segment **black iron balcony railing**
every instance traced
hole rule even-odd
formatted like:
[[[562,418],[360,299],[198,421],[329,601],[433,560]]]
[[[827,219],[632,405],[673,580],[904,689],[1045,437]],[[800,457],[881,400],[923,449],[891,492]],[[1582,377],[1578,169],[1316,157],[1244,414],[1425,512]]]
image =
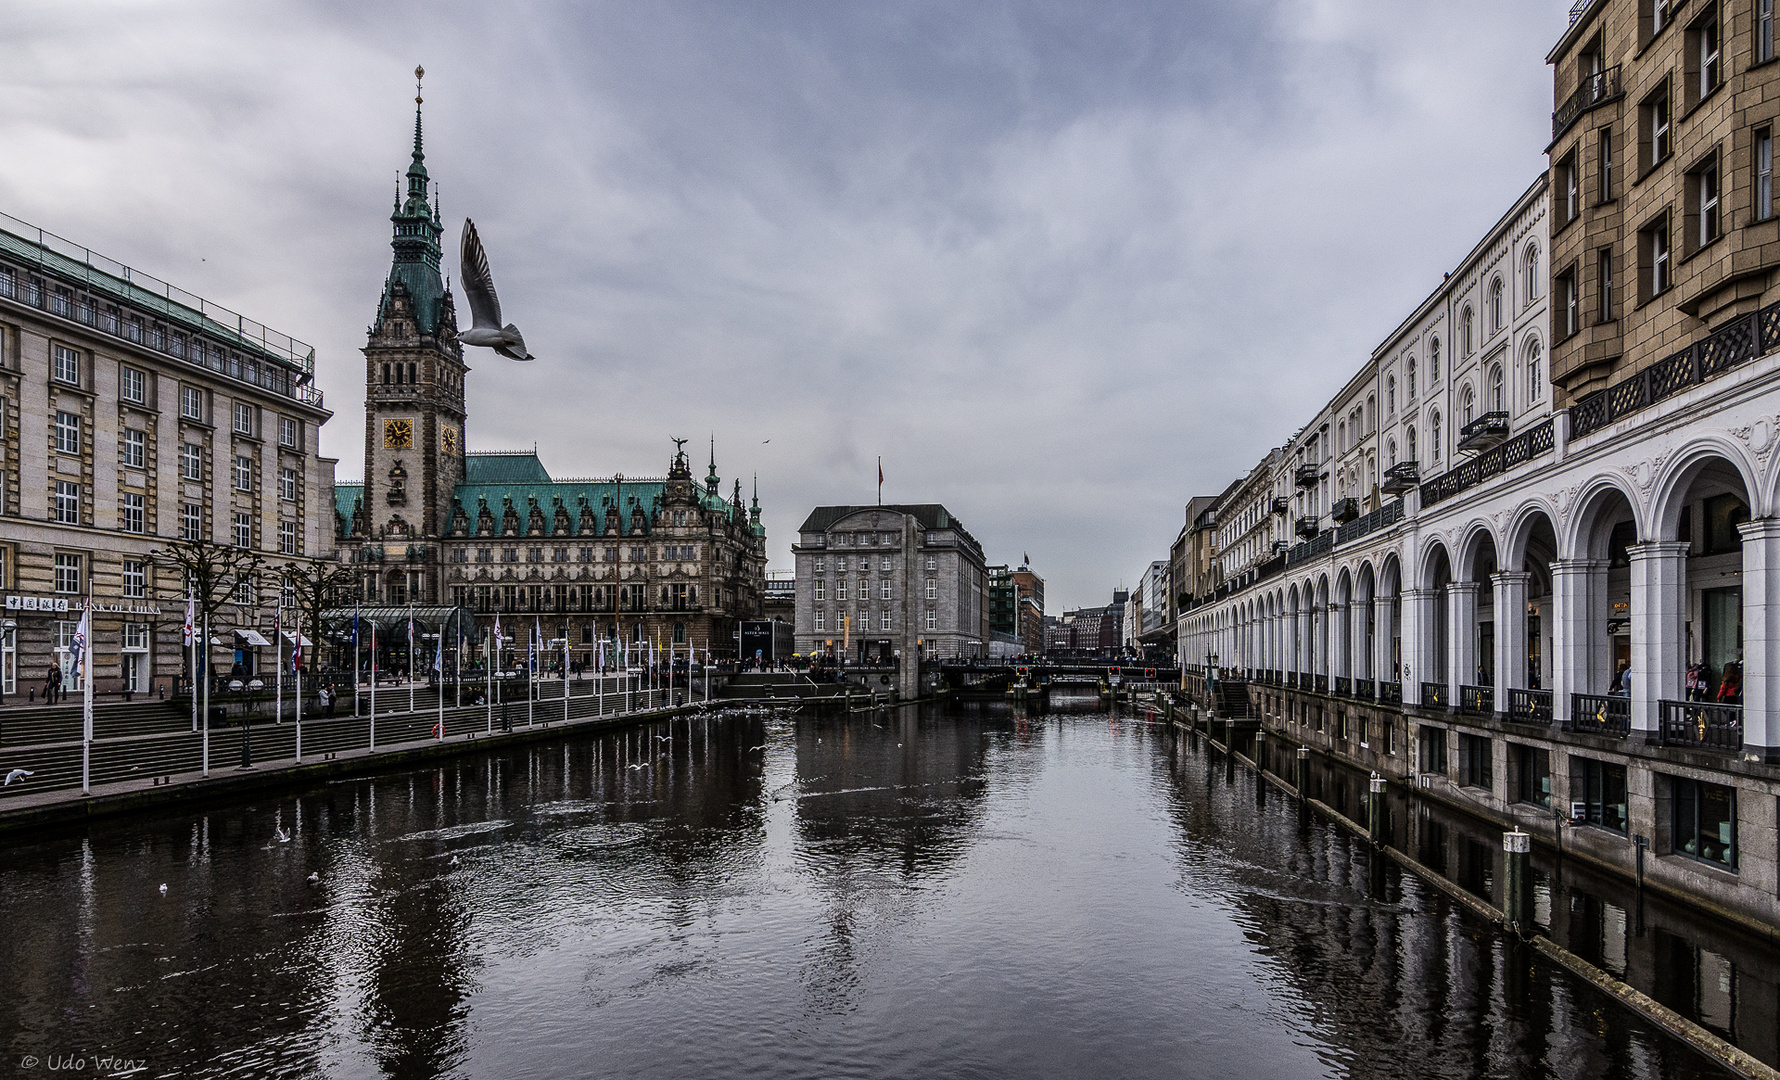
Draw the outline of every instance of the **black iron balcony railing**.
[[[1571,716],[1567,724],[1568,731],[1624,738],[1630,732],[1630,698],[1622,696],[1574,693],[1571,697]]]
[[[1295,524],[1295,530],[1298,535],[1306,537],[1315,537],[1319,531],[1319,519],[1315,516],[1306,515],[1298,517]]]
[[[1381,491],[1386,494],[1398,495],[1414,489],[1419,483],[1418,463],[1414,461],[1402,461],[1388,468],[1384,473]]]
[[[1320,479],[1321,471],[1320,466],[1314,462],[1297,466],[1294,473],[1296,484],[1301,487],[1313,487],[1317,485]]]
[[[1401,683],[1393,681],[1382,681],[1377,684],[1377,700],[1382,704],[1401,704]]]
[[[1741,750],[1744,739],[1741,706],[1713,703],[1660,700],[1659,706],[1660,742],[1669,746],[1690,746],[1729,751]]]
[[[1335,532],[1335,542],[1344,544],[1402,520],[1404,513],[1403,500],[1397,499],[1361,517],[1341,525]]]
[[[1582,398],[1570,410],[1570,438],[1580,438],[1688,388],[1711,379],[1736,366],[1780,347],[1780,302],[1734,320],[1703,339],[1620,382]]]
[[[1373,700],[1376,696],[1376,683],[1370,679],[1357,679],[1354,683],[1353,693],[1356,698],[1367,700]]]
[[[1270,504],[1271,512],[1277,514],[1284,514],[1289,513],[1290,507],[1290,498],[1282,495],[1273,497]]]
[[[1576,91],[1552,113],[1552,140],[1557,140],[1586,112],[1620,96],[1620,68],[1616,65],[1584,78]]]
[[[1338,524],[1345,524],[1359,518],[1359,500],[1350,497],[1336,500],[1331,509],[1331,519]]]
[[[1336,676],[1334,680],[1334,693],[1336,696],[1347,697],[1352,696],[1353,689],[1352,684],[1352,680],[1348,677],[1340,676]]]
[[[1480,451],[1490,449],[1506,440],[1510,433],[1509,415],[1504,411],[1491,411],[1483,414],[1462,427],[1457,448],[1462,451]]]
[[[1552,693],[1545,690],[1523,689],[1510,689],[1507,719],[1515,722],[1535,724],[1550,724],[1553,716]]]
[[[1421,703],[1424,708],[1446,708],[1449,702],[1447,684],[1437,682],[1421,682]]]
[[[1454,495],[1554,448],[1554,432],[1552,422],[1547,420],[1421,485],[1422,506],[1428,506]]]
[[[1494,713],[1494,687],[1461,684],[1458,689],[1458,712],[1463,715],[1489,716]]]
[[[1314,675],[1313,682],[1313,688],[1315,692],[1322,693],[1327,693],[1328,687],[1328,675],[1319,673]]]

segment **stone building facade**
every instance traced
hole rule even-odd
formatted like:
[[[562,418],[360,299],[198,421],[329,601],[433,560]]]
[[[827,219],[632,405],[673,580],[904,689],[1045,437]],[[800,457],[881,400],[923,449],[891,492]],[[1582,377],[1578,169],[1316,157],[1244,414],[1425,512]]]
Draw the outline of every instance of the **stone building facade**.
[[[716,657],[734,656],[740,620],[760,617],[764,598],[766,552],[758,496],[745,506],[738,478],[726,497],[717,474],[714,442],[708,475],[696,480],[680,439],[664,476],[554,479],[535,452],[482,452],[468,450],[466,397],[470,372],[457,337],[454,301],[440,274],[442,222],[430,199],[418,108],[406,193],[392,211],[392,264],[365,348],[366,402],[363,481],[337,485],[334,521],[342,558],[358,567],[360,603],[401,613],[409,606],[431,608],[424,622],[455,606],[472,611],[480,633],[466,655],[476,657],[498,617],[510,651],[522,655],[534,630],[569,643],[573,662],[594,663],[601,641],[708,650]]]
[[[942,504],[816,507],[804,522],[793,550],[797,598],[795,635],[796,651],[803,655],[846,654],[848,663],[893,661],[900,657],[949,658],[985,656],[990,634],[989,576],[980,544]]]
[[[195,537],[262,550],[271,566],[284,557],[328,556],[332,551],[333,462],[316,454],[319,429],[330,417],[311,379],[315,355],[309,346],[17,220],[0,216],[0,597],[0,688],[7,696],[42,692],[49,666],[64,657],[89,590],[95,606],[92,648],[95,694],[170,690],[182,669],[183,584],[156,573],[148,554],[172,541]],[[265,628],[268,613],[254,590],[236,610],[238,627]],[[63,688],[77,688],[71,672]]]

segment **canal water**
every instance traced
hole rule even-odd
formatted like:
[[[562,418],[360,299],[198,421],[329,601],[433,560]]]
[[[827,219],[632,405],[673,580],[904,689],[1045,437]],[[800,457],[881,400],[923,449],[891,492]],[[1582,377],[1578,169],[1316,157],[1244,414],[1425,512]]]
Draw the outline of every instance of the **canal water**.
[[[87,832],[10,845],[0,863],[0,1045],[21,1075],[46,1075],[52,1063],[108,1057],[143,1063],[142,1076],[343,1077],[1718,1077],[1702,1059],[1264,785],[1202,741],[1134,717],[1088,711],[1023,718],[996,704],[836,717],[741,709],[294,791],[228,807],[96,824]],[[1562,924],[1618,927],[1601,941],[1640,940],[1623,907],[1598,906]],[[1715,968],[1689,991],[1736,1029],[1735,979],[1719,998]],[[1547,873],[1545,898],[1568,906],[1569,886]]]

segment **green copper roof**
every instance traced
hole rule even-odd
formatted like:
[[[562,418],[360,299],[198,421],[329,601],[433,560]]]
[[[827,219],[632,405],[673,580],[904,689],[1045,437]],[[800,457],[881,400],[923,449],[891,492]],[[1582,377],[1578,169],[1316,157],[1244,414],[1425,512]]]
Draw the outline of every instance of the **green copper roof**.
[[[465,483],[470,485],[531,484],[550,484],[552,480],[536,453],[520,452],[470,452],[465,459]]]
[[[405,201],[399,199],[391,217],[393,225],[393,262],[379,310],[378,323],[384,318],[395,284],[400,283],[412,299],[419,329],[423,334],[432,335],[438,331],[445,292],[440,270],[441,260],[440,236],[442,228],[438,213],[428,202],[428,175],[425,169],[420,108],[417,102],[414,143],[407,175],[407,195]]]
[[[668,483],[664,477],[626,479],[619,483],[611,479],[552,479],[535,452],[466,454],[466,480],[457,487],[455,496],[467,520],[463,527],[473,535],[484,501],[495,520],[495,529],[498,534],[509,501],[520,518],[520,531],[525,532],[534,500],[546,519],[546,531],[553,531],[557,503],[569,514],[569,536],[582,536],[580,516],[584,506],[595,514],[595,535],[603,534],[606,509],[620,499],[620,535],[631,535],[631,511],[638,507],[648,516]],[[701,507],[733,513],[732,502],[694,485]]]
[[[335,510],[342,518],[347,528],[350,528],[354,505],[363,497],[363,483],[341,483],[337,482],[335,486]]]

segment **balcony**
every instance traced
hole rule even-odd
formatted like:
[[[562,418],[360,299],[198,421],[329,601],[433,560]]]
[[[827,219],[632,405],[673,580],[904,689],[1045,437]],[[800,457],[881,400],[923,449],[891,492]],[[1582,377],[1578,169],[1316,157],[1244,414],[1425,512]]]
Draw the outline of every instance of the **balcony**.
[[[1386,494],[1399,495],[1414,489],[1419,483],[1418,463],[1414,461],[1405,461],[1392,466],[1385,471],[1381,491]]]
[[[1315,537],[1319,532],[1319,519],[1314,515],[1300,516],[1296,521],[1295,530],[1297,535],[1307,538]]]
[[[1314,462],[1297,466],[1294,472],[1295,483],[1300,487],[1315,487],[1320,482],[1321,470],[1319,465]]]
[[[1488,686],[1460,685],[1457,712],[1462,715],[1481,716],[1491,716],[1494,710],[1494,688]]]
[[[1331,510],[1332,520],[1337,524],[1346,524],[1360,517],[1359,502],[1356,498],[1343,498],[1336,501]]]
[[[1743,748],[1742,710],[1741,706],[1701,702],[1686,702],[1663,700],[1659,703],[1660,735],[1662,745],[1694,747],[1735,752]]]
[[[1287,514],[1290,510],[1290,499],[1286,496],[1275,496],[1271,501],[1270,508],[1272,513],[1277,514]]]
[[[1556,141],[1587,112],[1620,96],[1620,68],[1616,65],[1596,74],[1585,78],[1575,92],[1552,113],[1552,141]]]
[[[1510,689],[1509,694],[1509,709],[1506,719],[1518,723],[1549,725],[1552,720],[1552,695],[1550,691],[1526,689]]]
[[[1425,708],[1445,708],[1448,702],[1447,684],[1435,682],[1421,682],[1421,705]]]
[[[1576,693],[1571,696],[1571,716],[1567,726],[1569,731],[1624,739],[1630,732],[1630,698],[1623,696],[1597,695]]]
[[[1350,678],[1343,676],[1336,676],[1334,679],[1334,688],[1333,692],[1335,696],[1344,697],[1352,697],[1352,682]]]
[[[1382,704],[1401,705],[1401,683],[1394,681],[1382,681],[1377,684],[1377,700]]]
[[[1485,451],[1499,445],[1509,437],[1510,431],[1508,414],[1502,410],[1485,413],[1461,428],[1457,448],[1461,451]]]

